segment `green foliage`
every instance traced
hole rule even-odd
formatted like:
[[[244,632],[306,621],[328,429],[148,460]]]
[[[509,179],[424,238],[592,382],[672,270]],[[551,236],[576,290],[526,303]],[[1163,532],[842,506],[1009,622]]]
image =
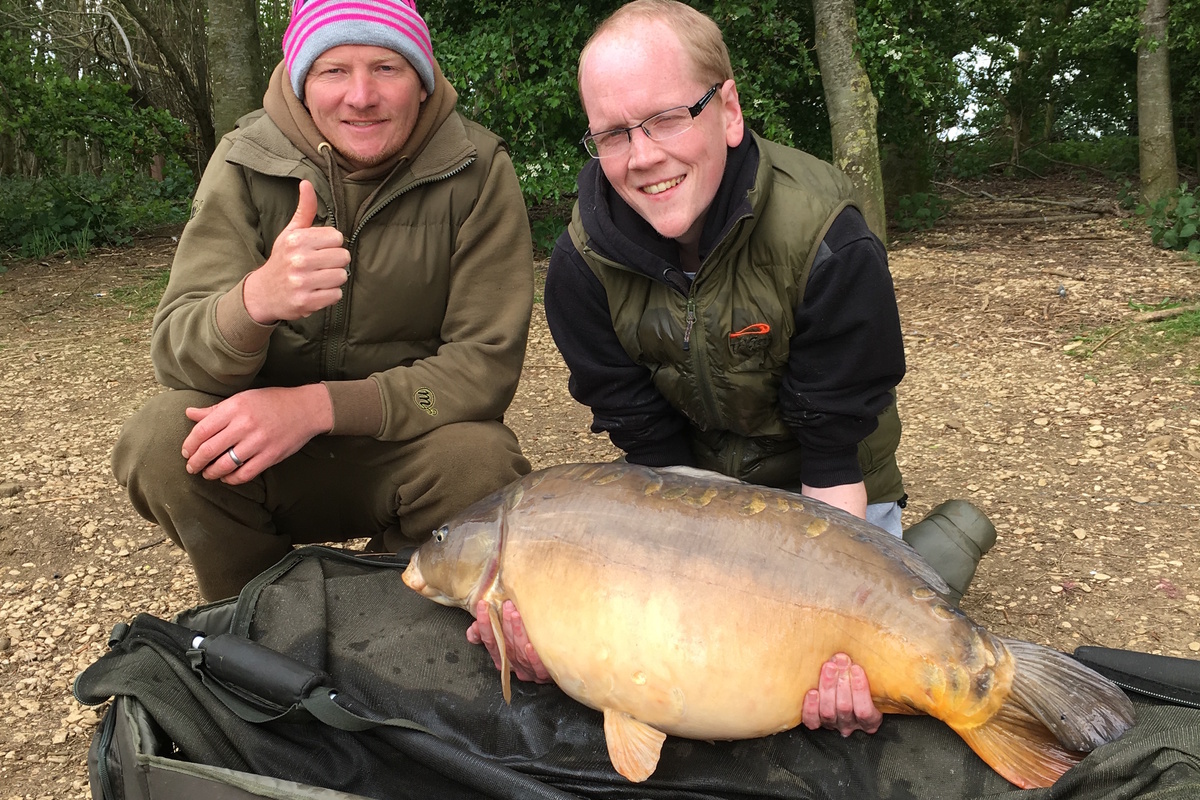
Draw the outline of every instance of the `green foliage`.
[[[1095,138],[1044,142],[1022,151],[1020,163],[1022,167],[1021,174],[1043,175],[1074,168],[1098,170],[1114,176],[1136,174],[1138,167],[1138,142],[1135,136],[1114,135]],[[1012,142],[1001,138],[975,137],[961,137],[945,144],[946,165],[950,174],[958,178],[975,179],[1000,171],[1006,174],[1017,174],[1010,160]]]
[[[1117,200],[1119,207],[1125,210],[1132,211],[1136,208],[1139,202],[1139,193],[1138,188],[1131,179],[1125,179],[1121,183],[1118,189]]]
[[[155,225],[186,220],[192,187],[189,174],[182,167],[177,176],[155,182],[146,176],[117,172],[99,177],[83,175],[38,179],[8,179],[0,182],[0,250],[17,250],[23,255],[40,257],[63,250],[73,251],[82,258],[93,245],[126,243],[133,231]]]
[[[578,54],[599,15],[606,14],[616,3],[578,3],[555,0],[534,5],[513,0],[442,1],[422,4],[422,12],[429,26],[440,66],[459,94],[459,110],[503,137],[509,144],[528,204],[556,201],[573,190],[574,178],[587,156],[577,143],[586,128],[577,99],[574,67]]]
[[[0,185],[0,250],[16,250],[32,256],[69,249],[82,256],[96,244],[123,242],[136,228],[179,218],[193,189],[189,171],[176,160],[166,162],[172,176],[157,184],[145,176],[153,156],[173,153],[187,133],[183,125],[161,109],[139,107],[130,96],[128,86],[106,79],[66,74],[59,63],[35,56],[31,40],[18,40],[6,31],[0,37],[0,135],[15,143],[35,168],[22,176],[7,177]],[[80,161],[104,164],[102,174],[80,173]]]
[[[911,195],[905,195],[899,198],[897,211],[894,220],[895,224],[903,231],[924,230],[932,228],[937,220],[943,218],[950,208],[950,203],[936,194],[924,193],[916,193]]]
[[[153,155],[170,153],[187,135],[184,126],[162,109],[138,107],[130,95],[130,87],[107,79],[66,74],[60,64],[43,61],[36,70],[30,67],[36,61],[30,41],[20,41],[5,31],[0,37],[0,85],[5,89],[0,95],[0,134],[14,137],[25,151],[36,157],[40,173],[54,173],[63,169],[69,149],[64,145],[75,143],[100,150],[106,163],[129,167],[148,164]]]
[[[1161,333],[1164,343],[1175,345],[1186,343],[1200,338],[1200,311],[1185,311],[1174,317],[1155,323],[1154,327],[1156,334]],[[1177,307],[1180,304],[1173,304]]]
[[[1144,217],[1150,229],[1152,243],[1165,249],[1184,250],[1193,255],[1200,255],[1200,196],[1188,190],[1188,185],[1184,183],[1171,193],[1149,205],[1139,204],[1136,208],[1137,213]]]
[[[549,258],[556,241],[565,229],[569,221],[570,208],[550,208],[546,215],[531,216],[531,227],[534,249],[536,258]]]
[[[792,4],[775,0],[717,0],[713,3],[696,5],[711,16],[722,30],[737,81],[741,105],[749,127],[768,139],[828,155],[829,137],[819,72],[810,52],[811,8],[809,3]]]
[[[982,177],[990,173],[995,165],[1007,163],[1011,147],[1010,143],[1000,139],[964,136],[946,143],[945,154],[945,167],[952,176],[961,179],[974,179]]]
[[[1049,166],[1056,163],[1077,165],[1099,169],[1111,174],[1135,174],[1139,167],[1138,137],[1120,134],[1099,137],[1090,137],[1042,143],[1028,152],[1032,161],[1026,162],[1035,168],[1040,158]]]

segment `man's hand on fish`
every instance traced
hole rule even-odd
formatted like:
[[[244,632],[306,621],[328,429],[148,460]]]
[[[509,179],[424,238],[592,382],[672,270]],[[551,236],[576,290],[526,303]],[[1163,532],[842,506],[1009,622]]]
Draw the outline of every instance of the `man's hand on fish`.
[[[540,683],[550,683],[551,678],[529,640],[518,611],[511,600],[506,600],[502,606],[501,623],[509,664],[518,679]],[[497,669],[501,669],[500,651],[490,624],[487,601],[480,601],[476,606],[475,612],[476,620],[467,630],[467,640],[473,644],[483,644],[490,654]]]
[[[875,733],[881,725],[883,715],[874,705],[866,675],[862,667],[852,663],[849,657],[843,653],[838,653],[822,665],[817,688],[809,690],[805,697],[802,708],[802,723],[811,730],[823,727],[837,730],[844,736],[849,736],[854,730],[862,730],[868,733]]]

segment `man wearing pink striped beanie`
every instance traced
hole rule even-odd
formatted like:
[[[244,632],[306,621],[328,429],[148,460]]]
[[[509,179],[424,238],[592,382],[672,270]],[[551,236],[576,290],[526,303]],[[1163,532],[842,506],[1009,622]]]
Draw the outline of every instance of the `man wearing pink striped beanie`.
[[[433,95],[435,87],[432,46],[428,27],[418,12],[415,3],[404,0],[294,0],[292,17],[283,39],[284,60],[295,95],[303,101],[305,79],[316,58],[329,49],[344,44],[380,46],[403,55],[417,72],[427,93]]]
[[[514,396],[524,359],[533,295],[533,261],[528,217],[508,148],[500,138],[456,112],[457,94],[435,60],[428,29],[413,0],[295,0],[283,47],[260,110],[247,115],[217,145],[197,190],[153,326],[151,352],[156,377],[167,390],[153,397],[126,423],[112,453],[112,467],[139,514],[160,526],[191,560],[202,597],[212,600],[230,597],[300,544],[365,539],[387,551],[419,543],[463,508],[526,474],[531,467],[503,416]]]

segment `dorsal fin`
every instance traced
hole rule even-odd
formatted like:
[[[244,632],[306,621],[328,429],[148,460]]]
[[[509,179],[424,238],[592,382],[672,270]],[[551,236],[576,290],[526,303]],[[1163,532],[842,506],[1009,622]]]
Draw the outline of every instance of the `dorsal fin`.
[[[679,465],[668,466],[656,468],[657,472],[672,474],[687,478],[711,481],[721,481],[736,484],[744,484],[745,482],[725,474],[695,467]]]

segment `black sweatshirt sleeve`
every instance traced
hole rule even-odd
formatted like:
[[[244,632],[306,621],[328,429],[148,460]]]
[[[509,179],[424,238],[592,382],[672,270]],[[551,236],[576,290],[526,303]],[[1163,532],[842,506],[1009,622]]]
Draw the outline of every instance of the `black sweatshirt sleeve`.
[[[796,328],[790,344],[789,366],[780,389],[781,416],[799,440],[804,453],[801,478],[807,486],[826,487],[862,481],[856,446],[877,427],[877,415],[893,401],[890,393],[905,374],[904,351],[897,306],[884,246],[869,230],[858,209],[848,208],[839,215],[827,233],[809,277],[803,301],[795,313]]]
[[[556,243],[547,273],[544,303],[550,332],[570,371],[569,388],[572,396],[593,411],[592,432],[607,432],[613,444],[625,452],[629,462],[650,466],[693,465],[693,459],[687,438],[685,418],[671,406],[653,384],[649,370],[633,361],[621,345],[613,328],[606,295],[602,285],[577,252],[568,234],[564,232]]]

